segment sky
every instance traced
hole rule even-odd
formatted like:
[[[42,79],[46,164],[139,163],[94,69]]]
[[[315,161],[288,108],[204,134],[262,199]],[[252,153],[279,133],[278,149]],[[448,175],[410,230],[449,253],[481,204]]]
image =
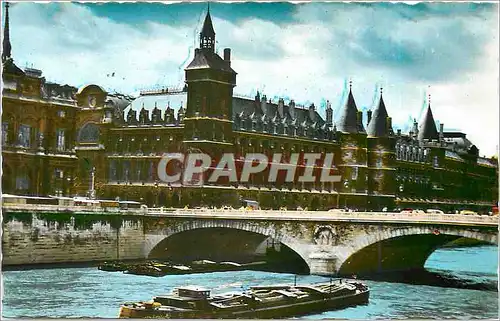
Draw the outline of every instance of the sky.
[[[210,2],[210,9],[216,33],[216,49],[221,55],[224,48],[231,48],[232,67],[238,73],[235,94],[253,97],[258,90],[269,98],[283,97],[307,105],[313,102],[324,116],[325,101],[331,101],[336,116],[345,102],[349,79],[359,109],[364,111],[375,108],[383,88],[384,101],[395,128],[407,132],[413,119],[419,120],[427,106],[429,93],[435,120],[444,124],[445,130],[465,132],[470,140],[479,147],[481,155],[497,155],[499,131],[498,53],[498,5],[494,3],[287,3],[283,2],[257,3],[227,3]],[[10,9],[12,56],[19,67],[29,66],[42,70],[47,80],[77,87],[92,83],[100,85],[108,91],[136,95],[140,90],[162,87],[183,87],[184,69],[193,57],[201,27],[206,13],[207,3],[35,3],[23,2],[13,4]]]

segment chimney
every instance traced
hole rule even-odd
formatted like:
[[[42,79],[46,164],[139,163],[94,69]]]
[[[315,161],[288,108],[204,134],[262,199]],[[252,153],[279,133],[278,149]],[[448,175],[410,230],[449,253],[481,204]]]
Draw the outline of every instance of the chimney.
[[[401,136],[401,129],[397,129],[397,136]]]
[[[369,124],[371,120],[372,116],[372,112],[373,111],[369,110],[367,112],[367,124]]]
[[[362,111],[357,111],[357,121],[359,126],[362,126],[363,119],[362,115]]]
[[[264,95],[262,96],[261,105],[261,109],[264,114],[266,114],[267,110],[267,99],[266,95]]]
[[[226,61],[230,67],[231,53],[231,49],[229,48],[225,48],[224,51],[224,61]]]
[[[259,103],[260,103],[261,100],[259,91],[258,90],[255,97],[255,101]]]
[[[280,117],[282,117],[284,113],[284,102],[283,98],[279,98],[278,105],[278,110]]]
[[[440,123],[439,139],[439,141],[443,141],[444,139],[444,124],[442,123]]]
[[[418,135],[418,124],[415,118],[414,120],[412,133],[414,138],[416,138]]]
[[[326,116],[326,121],[327,125],[332,125],[333,123],[333,109],[331,108],[331,104],[327,99]]]

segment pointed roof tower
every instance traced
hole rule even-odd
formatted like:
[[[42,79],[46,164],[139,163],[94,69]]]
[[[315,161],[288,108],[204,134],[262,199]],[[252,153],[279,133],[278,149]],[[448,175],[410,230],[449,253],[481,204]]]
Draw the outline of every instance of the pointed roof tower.
[[[379,103],[377,107],[373,113],[373,115],[367,128],[367,135],[374,137],[384,137],[388,135],[388,127],[387,121],[388,115],[383,98],[383,90],[381,87],[380,94],[380,98]]]
[[[428,103],[428,107],[426,113],[423,118],[420,124],[419,129],[418,136],[418,140],[422,140],[426,139],[431,140],[435,140],[439,139],[439,134],[437,130],[431,109],[430,98],[430,94],[429,96]]]
[[[228,48],[224,50],[225,58],[227,53],[228,59],[222,59],[215,51],[215,33],[210,15],[210,10],[208,9],[202,30],[200,33],[200,48],[195,49],[195,56],[185,69],[187,71],[197,69],[211,69],[230,72],[236,74],[235,71],[231,68],[229,58],[230,56],[230,52]]]
[[[5,75],[7,74],[21,76],[25,74],[20,68],[15,65],[11,56],[11,48],[12,50],[10,39],[10,35],[9,12],[9,2],[6,2],[5,7],[5,20],[3,40],[2,60],[3,68],[3,74]]]
[[[349,92],[347,101],[345,105],[340,112],[339,118],[337,122],[337,127],[339,131],[346,133],[353,133],[364,132],[363,126],[359,127],[358,116],[358,111],[352,92],[352,80],[349,83]]]
[[[211,17],[210,12],[210,6],[208,2],[208,8],[207,12],[202,29],[200,33],[200,48],[210,49],[213,53],[215,50],[215,31],[213,26]]]
[[[11,58],[11,45],[10,40],[9,19],[9,2],[6,2],[5,7],[5,23],[4,27],[3,44],[2,58],[2,62],[4,62],[10,58]]]

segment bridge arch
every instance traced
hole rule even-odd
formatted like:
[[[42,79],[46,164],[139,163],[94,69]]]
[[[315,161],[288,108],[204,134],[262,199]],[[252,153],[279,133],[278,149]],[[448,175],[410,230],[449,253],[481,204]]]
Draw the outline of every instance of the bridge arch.
[[[367,235],[360,235],[350,240],[349,245],[345,246],[343,250],[338,252],[337,259],[337,268],[340,275],[362,274],[368,274],[372,273],[423,268],[427,259],[436,249],[449,242],[461,237],[478,240],[492,244],[498,244],[498,233],[486,233],[478,229],[473,230],[450,226],[422,226],[408,226],[396,228],[386,228]]]
[[[244,231],[259,234],[265,237],[272,237],[275,241],[284,245],[294,252],[310,267],[310,261],[309,257],[310,249],[310,244],[304,243],[292,236],[275,229],[273,224],[264,225],[249,221],[201,220],[194,220],[180,224],[175,224],[154,230],[150,232],[146,232],[143,252],[146,258],[150,257],[153,250],[163,241],[175,235],[185,232],[206,229],[214,229],[218,228]]]

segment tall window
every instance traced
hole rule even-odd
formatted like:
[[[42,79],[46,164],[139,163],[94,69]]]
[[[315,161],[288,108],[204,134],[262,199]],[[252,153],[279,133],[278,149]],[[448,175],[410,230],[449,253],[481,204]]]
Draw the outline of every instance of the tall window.
[[[56,134],[57,143],[57,147],[56,147],[58,151],[64,151],[65,149],[65,130],[63,129],[57,129]]]
[[[18,176],[16,179],[16,189],[19,190],[28,190],[29,188],[29,178],[26,176]]]
[[[109,180],[112,181],[116,181],[117,179],[117,171],[116,162],[115,160],[111,160],[110,162],[109,169]]]
[[[354,167],[352,168],[351,179],[353,180],[357,180],[358,176],[358,167]]]
[[[153,178],[154,172],[154,165],[153,161],[151,161],[149,162],[148,175],[148,181],[153,181],[154,177]]]
[[[30,147],[31,139],[31,128],[29,125],[21,124],[19,127],[18,140],[18,144],[23,147],[25,148],[29,148]]]
[[[141,181],[142,179],[142,166],[143,166],[142,162],[138,161],[140,162],[136,162],[136,179],[134,180],[138,181]]]
[[[7,144],[8,138],[8,123],[4,122],[3,124],[2,122],[2,145],[3,145]]]
[[[125,182],[128,182],[130,179],[130,161],[124,161],[123,166],[123,178]]]
[[[62,170],[58,168],[57,167],[54,171],[54,178],[57,179],[62,179],[64,177],[64,173],[63,170]]]
[[[30,181],[26,168],[22,168],[18,173],[16,177],[16,190],[24,191],[25,193],[28,189],[29,190],[30,185]]]
[[[439,161],[438,156],[434,156],[433,159],[433,166],[435,167],[439,167]]]

